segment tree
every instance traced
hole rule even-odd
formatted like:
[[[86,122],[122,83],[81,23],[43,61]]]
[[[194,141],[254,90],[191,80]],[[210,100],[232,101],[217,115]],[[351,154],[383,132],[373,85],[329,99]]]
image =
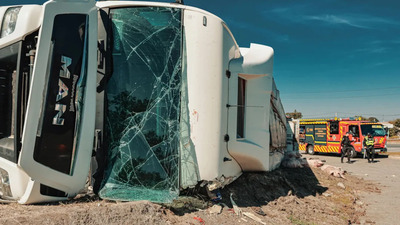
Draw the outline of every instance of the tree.
[[[397,120],[389,121],[389,123],[390,123],[399,128],[400,128],[400,119],[395,119]]]
[[[394,128],[390,128],[389,131],[389,137],[397,136],[400,131],[400,129],[396,127],[392,127]]]
[[[355,117],[355,118],[360,120],[363,121],[378,122],[380,121],[375,117],[369,117],[369,118],[361,116],[362,115],[357,115],[353,117]]]
[[[297,112],[296,108],[294,111],[295,112],[287,113],[286,112],[286,116],[291,117],[289,118],[297,119],[302,118],[302,114],[301,112]]]
[[[398,135],[399,135],[400,131],[400,119],[396,119],[388,122],[394,125],[394,127],[389,129],[389,136],[392,137]]]
[[[353,117],[355,117],[355,118],[360,120],[363,121],[369,120],[367,118],[360,115],[357,115]]]
[[[371,122],[379,122],[379,120],[375,117],[369,117],[367,120]]]

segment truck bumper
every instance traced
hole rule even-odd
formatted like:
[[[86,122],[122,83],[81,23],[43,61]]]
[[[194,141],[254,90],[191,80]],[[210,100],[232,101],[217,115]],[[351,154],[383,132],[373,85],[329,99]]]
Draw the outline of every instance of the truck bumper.
[[[375,153],[386,153],[387,152],[387,148],[382,148],[378,149],[378,148],[373,150],[375,150]]]
[[[382,153],[386,153],[387,152],[387,148],[375,148],[374,151],[375,149],[375,154]],[[365,149],[364,148],[361,150],[361,154],[364,154]]]

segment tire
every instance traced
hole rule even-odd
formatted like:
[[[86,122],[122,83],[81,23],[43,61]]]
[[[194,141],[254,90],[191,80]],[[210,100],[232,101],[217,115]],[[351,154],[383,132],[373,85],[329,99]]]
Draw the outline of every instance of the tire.
[[[306,152],[311,155],[314,155],[315,154],[314,147],[313,145],[308,145],[307,148]]]
[[[349,151],[350,157],[350,158],[354,158],[357,157],[358,154],[353,147],[351,148],[350,149],[350,153]]]

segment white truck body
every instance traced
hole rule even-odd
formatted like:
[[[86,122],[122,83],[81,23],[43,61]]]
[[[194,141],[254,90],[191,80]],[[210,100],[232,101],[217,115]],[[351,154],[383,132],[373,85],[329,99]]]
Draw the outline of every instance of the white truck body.
[[[0,188],[3,199],[17,201],[22,204],[62,200],[74,196],[85,186],[93,148],[93,137],[96,129],[96,151],[108,166],[101,171],[100,197],[127,200],[138,200],[138,198],[112,197],[118,193],[107,194],[119,185],[121,192],[151,190],[148,199],[154,201],[168,201],[179,193],[179,189],[192,187],[201,181],[207,181],[210,190],[221,187],[233,181],[244,171],[269,171],[278,167],[286,147],[286,118],[273,77],[273,48],[258,44],[251,44],[249,48],[239,48],[230,30],[220,18],[201,9],[173,3],[122,1],[101,2],[68,0],[52,0],[42,6],[26,5],[20,7],[14,31],[0,39],[0,64],[8,58],[5,49],[16,43],[24,43],[28,37],[38,44],[31,49],[36,52],[27,57],[34,60],[29,77],[29,98],[23,107],[11,116],[16,121],[4,127],[4,135],[0,137],[0,149],[2,140],[14,140],[13,155],[8,160],[0,150],[0,173],[3,178]],[[148,104],[142,112],[133,110],[124,117],[109,118],[121,104],[113,103],[126,92],[130,94],[125,98]],[[172,27],[177,45],[165,50],[177,55],[156,56],[163,50],[153,52],[159,43],[151,38]],[[128,180],[137,180],[138,184],[113,183],[116,178],[121,178],[121,171],[115,168],[128,165],[113,161],[114,156],[119,159],[127,155],[130,170],[122,176]],[[58,24],[69,20],[69,16],[86,19],[76,30],[66,31]],[[165,185],[164,189],[150,186],[140,177],[139,172],[153,176]],[[161,28],[135,45],[135,34],[143,33],[151,26]],[[176,25],[165,24],[150,15],[165,15]],[[0,7],[0,21],[4,21],[7,10],[16,6]],[[163,195],[165,191],[171,194],[171,198],[153,199],[151,195]],[[141,56],[142,69],[129,70]],[[7,73],[7,77],[21,76],[22,72],[17,69]],[[148,87],[149,73],[141,70],[152,71],[154,86]],[[165,68],[157,72],[157,65],[162,65],[163,57],[168,61]],[[75,57],[57,51],[78,51]],[[138,18],[136,22],[125,15],[132,12]],[[19,95],[13,94],[14,102],[21,102]],[[141,99],[145,92],[150,93],[152,97]],[[69,39],[57,34],[76,35]],[[137,118],[141,118],[142,124],[133,123]],[[139,166],[134,163],[143,159]],[[164,153],[160,154],[159,149],[165,149]],[[11,88],[13,81],[7,81]],[[111,133],[117,128],[118,134]],[[62,42],[63,48],[56,46]],[[77,47],[72,45],[75,39]],[[58,132],[68,126],[67,130]],[[171,38],[165,35],[160,38]]]

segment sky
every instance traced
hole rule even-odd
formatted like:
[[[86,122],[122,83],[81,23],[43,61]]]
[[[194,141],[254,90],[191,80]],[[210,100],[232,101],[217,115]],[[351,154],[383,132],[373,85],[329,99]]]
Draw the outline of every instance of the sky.
[[[296,110],[302,113],[304,118],[331,118],[336,116],[343,118],[359,115],[366,117],[375,117],[382,121],[389,121],[400,117],[400,1],[396,0],[250,0],[183,0],[186,5],[195,6],[215,14],[225,21],[240,47],[249,47],[251,42],[271,46],[274,50],[274,78],[281,95],[281,99],[286,112],[292,112]],[[31,3],[42,4],[43,0],[1,0],[0,5]]]

